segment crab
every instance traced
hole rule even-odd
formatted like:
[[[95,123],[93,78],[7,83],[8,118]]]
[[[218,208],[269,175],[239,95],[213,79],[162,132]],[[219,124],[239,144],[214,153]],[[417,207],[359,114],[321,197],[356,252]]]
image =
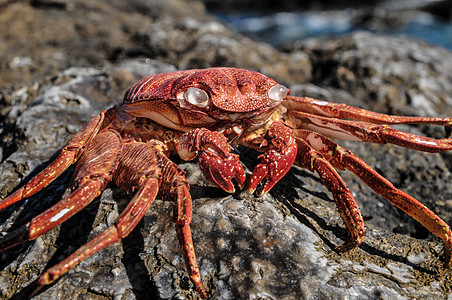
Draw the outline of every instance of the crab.
[[[0,203],[0,209],[31,196],[46,187],[72,164],[77,162],[69,195],[22,226],[0,239],[0,251],[24,242],[33,240],[66,221],[96,198],[111,180],[124,191],[135,194],[113,225],[58,264],[45,271],[38,280],[38,289],[53,282],[89,256],[127,236],[137,225],[157,196],[174,201],[174,221],[177,235],[190,278],[196,291],[204,299],[208,295],[202,283],[191,234],[192,204],[188,183],[181,168],[169,159],[170,155],[176,154],[188,161],[198,157],[200,169],[207,180],[227,192],[232,193],[238,188],[260,196],[266,193],[295,165],[317,173],[323,183],[331,193],[350,237],[336,251],[343,252],[356,248],[363,242],[366,229],[361,212],[351,192],[336,170],[349,170],[372,189],[420,223],[443,241],[445,265],[450,267],[452,233],[448,224],[420,202],[398,189],[358,157],[332,140],[336,139],[385,144],[389,143],[426,152],[443,152],[452,150],[451,128],[452,118],[437,118],[394,116],[377,113],[355,107],[304,97],[290,96],[290,90],[260,73],[236,68],[211,68],[171,72],[147,76],[130,87],[125,94],[123,102],[93,117],[62,149],[55,161]],[[445,126],[447,138],[433,139],[393,129],[391,124],[438,124]],[[250,174],[246,173],[233,147],[241,144],[261,152],[259,162]]]

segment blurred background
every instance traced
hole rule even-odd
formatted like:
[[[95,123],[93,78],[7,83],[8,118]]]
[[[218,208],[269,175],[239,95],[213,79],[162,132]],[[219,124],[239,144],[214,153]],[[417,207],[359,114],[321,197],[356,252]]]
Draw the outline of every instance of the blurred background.
[[[330,1],[326,0],[312,1],[292,1],[288,0],[272,1],[251,1],[229,0],[223,1],[203,0],[208,10],[230,26],[236,31],[272,44],[278,46],[301,39],[312,37],[336,37],[359,30],[395,35],[403,35],[420,39],[436,45],[440,45],[452,50],[452,1],[444,0],[410,0]]]

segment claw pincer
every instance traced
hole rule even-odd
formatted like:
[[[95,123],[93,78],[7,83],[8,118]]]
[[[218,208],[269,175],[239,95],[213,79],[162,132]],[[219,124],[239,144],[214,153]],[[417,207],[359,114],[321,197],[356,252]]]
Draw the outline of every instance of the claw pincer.
[[[399,124],[442,124],[450,135],[452,118],[434,118],[391,116],[372,112],[362,109],[304,97],[289,96],[290,91],[270,78],[255,72],[233,68],[213,68],[202,70],[188,70],[146,76],[129,88],[125,94],[123,103],[101,113],[88,122],[65,146],[56,160],[22,187],[0,202],[0,210],[43,189],[59,176],[73,163],[78,161],[70,195],[34,218],[28,223],[0,240],[0,250],[34,239],[59,225],[87,205],[104,190],[108,182],[112,181],[123,190],[134,193],[131,201],[111,227],[83,246],[66,259],[45,272],[38,281],[39,287],[49,284],[94,253],[127,236],[136,226],[157,197],[168,198],[174,201],[174,221],[177,235],[190,278],[198,294],[205,299],[208,295],[202,283],[191,235],[192,203],[189,184],[182,169],[169,159],[170,154],[178,154],[182,159],[191,160],[197,157],[201,171],[207,180],[230,193],[235,192],[234,181],[241,190],[246,184],[248,193],[263,194],[271,190],[284,176],[294,164],[318,174],[323,183],[331,193],[350,237],[338,250],[342,252],[358,247],[364,239],[365,226],[359,207],[351,192],[336,170],[347,170],[353,173],[372,189],[415,219],[443,241],[446,266],[451,264],[452,234],[449,225],[418,201],[394,186],[353,153],[334,142],[329,138],[376,143],[390,143],[426,152],[443,152],[452,150],[452,140],[423,137],[393,129],[388,125]],[[238,155],[231,151],[237,145],[249,146],[260,152],[259,162],[247,180],[245,172]]]
[[[224,135],[216,131],[211,131],[203,127],[182,135],[177,146],[177,150],[182,159],[190,160],[197,156],[198,152],[202,152],[199,156],[199,165],[202,172],[206,179],[212,183],[217,185],[227,192],[234,193],[235,189],[231,179],[235,179],[241,189],[246,179],[245,172],[242,165],[239,160],[238,155],[230,153],[232,148],[228,143],[228,141]]]
[[[265,153],[259,156],[260,163],[255,167],[249,179],[247,190],[248,193],[254,193],[259,183],[261,183],[261,189],[256,193],[260,196],[267,192],[287,173],[294,163],[297,156],[297,146],[296,141],[292,134],[292,130],[286,126],[279,122],[272,123],[265,136],[260,146],[263,149],[265,149]]]

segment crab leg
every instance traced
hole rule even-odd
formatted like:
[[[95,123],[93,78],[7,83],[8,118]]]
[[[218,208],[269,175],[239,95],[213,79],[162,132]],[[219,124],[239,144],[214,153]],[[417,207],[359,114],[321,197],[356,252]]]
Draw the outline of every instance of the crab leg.
[[[335,250],[340,252],[345,252],[357,247],[363,242],[366,229],[362,215],[357,203],[346,184],[328,160],[323,157],[322,154],[315,150],[309,143],[302,139],[297,137],[296,139],[298,146],[298,154],[296,164],[311,171],[318,173],[323,183],[332,194],[349,235],[349,239],[342,245]]]
[[[111,179],[111,174],[117,165],[119,155],[122,149],[122,141],[117,132],[108,130],[101,133],[95,136],[91,143],[88,144],[84,153],[80,160],[77,170],[77,175],[75,181],[75,190],[68,196],[39,215],[35,217],[29,222],[6,236],[0,240],[0,251],[21,243],[32,240],[54,228],[62,223],[78,212],[97,197]],[[109,145],[108,151],[105,151],[105,144]]]
[[[352,121],[326,118],[317,116],[307,113],[292,111],[288,113],[290,119],[296,128],[312,130],[320,133],[326,136],[343,140],[347,140],[367,142],[383,144],[389,143],[421,151],[430,152],[443,152],[452,150],[452,139],[436,139],[417,135],[394,129],[387,125],[378,125],[361,121]]]
[[[400,190],[394,187],[392,183],[379,174],[362,160],[347,149],[341,147],[337,144],[320,134],[305,130],[294,130],[295,135],[302,139],[314,149],[331,162],[334,167],[341,169],[346,169],[352,172],[377,193],[384,197],[393,204],[402,210],[425,227],[435,235],[443,240],[445,263],[448,267],[451,264],[452,232],[449,226],[437,215],[417,200]]]
[[[282,104],[291,111],[297,111],[309,113],[330,118],[347,119],[369,122],[379,124],[431,124],[444,125],[450,131],[452,124],[452,118],[447,117],[443,118],[425,117],[396,116],[379,113],[351,106],[341,103],[334,103],[315,99],[307,97],[301,97],[287,96],[285,101]]]
[[[162,196],[174,199],[174,219],[176,231],[187,268],[190,278],[200,296],[206,299],[207,295],[202,284],[194,250],[190,226],[192,218],[192,200],[189,191],[189,185],[184,175],[186,173],[170,160],[163,152],[164,146],[158,141],[151,141],[147,143],[134,143],[126,144],[117,170],[113,177],[113,179],[118,186],[125,190],[130,190],[131,186],[139,186],[143,174],[150,175],[161,178],[161,190],[165,192],[169,190],[170,193]]]
[[[38,280],[38,291],[42,286],[50,284],[87,258],[95,253],[120,240],[128,235],[136,226],[153,203],[158,191],[159,185],[158,178],[147,178],[132,200],[120,215],[113,225],[80,248],[67,258],[45,272],[41,276]]]
[[[28,183],[0,202],[0,210],[16,202],[29,197],[49,185],[53,180],[59,176],[72,164],[77,160],[84,151],[84,147],[88,144],[101,128],[104,118],[105,111],[96,116],[89,121],[68,143],[61,151],[57,159],[33,178]]]
[[[180,177],[179,184],[172,190],[175,200],[175,206],[174,215],[176,231],[190,278],[193,283],[198,294],[203,298],[207,298],[207,294],[203,286],[199,269],[197,263],[192,238],[190,226],[192,215],[192,200],[189,192],[189,188],[188,184],[183,176]]]
[[[287,173],[292,166],[297,156],[297,144],[292,134],[292,130],[280,122],[275,121],[271,125],[263,137],[245,137],[243,142],[259,151],[264,151],[265,153],[259,156],[260,163],[256,165],[248,181],[247,193],[251,194],[255,191],[259,183],[261,183],[262,188],[257,191],[257,195],[260,196],[267,192]]]

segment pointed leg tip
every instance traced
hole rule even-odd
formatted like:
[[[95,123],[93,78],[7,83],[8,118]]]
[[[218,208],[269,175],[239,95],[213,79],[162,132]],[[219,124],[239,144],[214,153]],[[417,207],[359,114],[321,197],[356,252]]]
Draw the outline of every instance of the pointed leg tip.
[[[336,246],[334,250],[338,253],[341,254],[348,252],[360,246],[364,240],[364,233],[361,233],[363,234],[356,238],[351,238],[344,242],[342,245]]]
[[[277,182],[278,181],[267,181],[264,185],[264,187],[256,192],[256,195],[260,197],[266,194],[274,187]]]
[[[452,239],[452,233],[449,228],[447,233],[447,237],[443,239],[444,255],[443,253],[444,260],[444,264],[445,268],[447,268],[451,267],[452,263],[452,243],[451,245]]]
[[[57,275],[52,273],[48,270],[40,276],[37,282],[37,285],[36,290],[38,290],[45,286],[50,284],[52,283],[60,277],[60,276]]]
[[[226,192],[231,194],[235,192],[235,188],[231,181],[216,181],[214,183]]]
[[[30,239],[29,233],[30,223],[28,223],[9,233],[4,237],[0,240],[0,251],[4,251],[5,250],[33,239],[33,238]]]
[[[256,197],[260,197],[264,195],[269,191],[264,189],[259,189],[256,187],[248,187],[245,191],[248,195],[252,195],[253,193]]]
[[[7,207],[21,200],[25,199],[24,195],[23,197],[25,187],[22,187],[4,199],[0,201],[0,210],[2,210]]]
[[[195,289],[198,294],[202,299],[206,299],[208,298],[207,293],[204,288],[199,271],[198,269],[196,272],[196,273],[191,275],[190,278],[193,284]]]
[[[268,191],[265,191],[264,190],[256,192],[256,196],[259,197],[261,197],[265,195],[265,193],[266,195]]]
[[[251,195],[255,192],[255,188],[252,188],[248,187],[245,191],[248,195]]]
[[[208,297],[207,293],[204,288],[202,284],[203,283],[198,283],[200,284],[196,284],[195,289],[199,296],[203,299],[207,299]]]
[[[238,183],[239,190],[243,190],[245,188],[246,184],[245,185],[245,180],[244,180],[241,182],[237,181],[237,185]]]
[[[226,192],[231,194],[235,193],[235,188],[231,188],[233,189],[224,189],[225,192],[226,190]]]

